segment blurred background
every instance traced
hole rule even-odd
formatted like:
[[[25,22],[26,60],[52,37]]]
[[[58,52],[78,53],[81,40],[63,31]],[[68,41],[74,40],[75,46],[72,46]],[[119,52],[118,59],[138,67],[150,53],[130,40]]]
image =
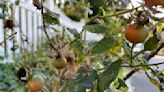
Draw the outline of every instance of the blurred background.
[[[15,32],[17,32],[16,36],[12,36],[16,39],[12,40],[6,41],[4,45],[0,45],[0,59],[1,57],[0,63],[13,63],[15,57],[19,56],[20,53],[24,52],[24,49],[34,52],[38,50],[42,46],[41,44],[45,42],[45,40],[46,36],[42,30],[42,19],[40,10],[36,9],[37,8],[33,6],[32,1],[33,0],[19,0],[19,6],[15,5],[14,4],[7,8],[12,8],[11,12],[13,16],[11,16],[14,20],[14,21],[16,28],[12,29]],[[44,6],[50,10],[60,15],[59,20],[61,25],[65,27],[69,27],[70,28],[75,29],[79,32],[81,31],[83,26],[84,26],[85,20],[81,18],[78,22],[73,20],[65,15],[65,13],[61,10],[57,4],[59,3],[64,4],[65,0],[46,0]],[[160,92],[149,80],[146,76],[143,71],[139,71],[139,72],[135,74],[130,78],[129,78],[126,82],[128,86],[129,87],[128,92]],[[4,30],[9,31],[9,30],[4,29],[4,20],[0,18],[0,42],[3,42],[11,33],[12,35],[12,31],[8,32],[4,32],[6,31]],[[164,50],[161,50],[155,57],[150,60],[150,63],[164,62]],[[88,41],[95,40],[97,41],[102,39],[103,36],[88,32],[86,32],[86,38]],[[143,0],[131,0],[132,4],[132,5],[129,3],[127,7],[130,9],[131,8],[134,6],[135,7],[139,6],[142,1]],[[139,44],[134,48],[134,52],[138,52],[139,51],[143,48],[142,45],[143,44]],[[7,3],[9,4],[15,2],[15,0],[1,0],[0,3]],[[161,10],[163,13],[158,14],[154,15],[159,18],[164,17],[164,10]],[[52,29],[53,28],[60,30],[62,29],[62,27],[57,25],[52,25]],[[0,10],[0,17],[2,16],[3,18],[4,11],[2,7]],[[54,30],[50,29],[49,34],[51,35],[55,34]],[[164,70],[164,65],[160,65],[159,69]],[[127,4],[128,0],[123,0],[125,4],[126,2]],[[128,14],[123,15],[128,17]],[[115,0],[116,2],[120,0]],[[59,6],[62,7],[62,5]],[[129,71],[129,69],[126,70]],[[23,42],[26,41],[28,42]]]

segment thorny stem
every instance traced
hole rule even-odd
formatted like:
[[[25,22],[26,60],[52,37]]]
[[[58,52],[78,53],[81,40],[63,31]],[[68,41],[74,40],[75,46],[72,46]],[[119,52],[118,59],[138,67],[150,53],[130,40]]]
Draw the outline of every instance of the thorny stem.
[[[56,51],[58,51],[58,49],[54,47],[54,46],[46,30],[45,19],[44,18],[44,14],[43,7],[44,9],[43,4],[43,0],[41,0],[41,12],[43,24],[44,31],[46,35],[48,40],[49,40],[50,44],[51,47]]]
[[[43,11],[44,8],[52,12],[54,12],[48,9],[49,8],[44,7],[42,3],[44,2],[42,0],[41,2],[41,7],[42,5],[41,12],[43,21],[43,25],[44,31],[49,41],[52,48],[56,51],[58,51],[60,49],[64,48],[66,45],[71,44],[72,44],[78,40],[78,37],[82,36],[80,35],[86,30],[82,29],[82,31],[78,34],[77,38],[76,38],[70,42],[63,43],[63,45],[57,49],[58,48],[55,48],[51,40],[50,41],[50,37],[49,37],[47,32],[46,29],[45,23],[43,15],[44,14]],[[64,31],[65,31],[65,30],[64,29]]]

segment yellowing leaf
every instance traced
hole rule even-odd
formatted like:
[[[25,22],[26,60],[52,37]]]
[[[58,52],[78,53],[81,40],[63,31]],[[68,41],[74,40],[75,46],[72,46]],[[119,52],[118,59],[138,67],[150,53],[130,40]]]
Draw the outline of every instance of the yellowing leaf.
[[[161,88],[161,87],[158,81],[153,78],[149,78],[152,84],[155,86],[159,89]]]

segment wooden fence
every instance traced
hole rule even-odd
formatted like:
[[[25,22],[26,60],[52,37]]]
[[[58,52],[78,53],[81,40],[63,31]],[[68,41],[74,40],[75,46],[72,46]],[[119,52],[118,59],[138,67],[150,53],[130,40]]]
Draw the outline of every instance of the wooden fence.
[[[12,30],[5,29],[4,26],[4,21],[2,18],[0,21],[0,42],[2,42],[4,43],[0,45],[0,57],[3,58],[2,62],[13,62],[13,58],[17,55],[21,54],[22,52],[27,51],[27,50],[32,52],[32,53],[38,49],[41,45],[43,41],[42,38],[44,38],[44,33],[40,28],[42,25],[42,20],[41,15],[39,10],[35,10],[37,9],[31,4],[26,2],[21,2],[20,1],[19,6],[13,6],[13,7],[10,13],[11,13],[15,26]],[[7,38],[9,38],[9,37],[16,32],[16,35],[13,35],[11,40]],[[4,13],[2,8],[1,10],[0,8],[1,14]],[[18,47],[18,49],[15,48]],[[17,50],[14,50],[15,49]]]

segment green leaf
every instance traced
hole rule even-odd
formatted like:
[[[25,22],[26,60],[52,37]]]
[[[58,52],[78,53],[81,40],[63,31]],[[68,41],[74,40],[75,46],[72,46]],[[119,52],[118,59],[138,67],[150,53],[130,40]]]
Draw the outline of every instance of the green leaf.
[[[53,27],[50,27],[53,31],[58,33],[59,32],[61,31]]]
[[[77,58],[77,62],[75,63],[79,63],[83,62],[84,58],[84,56],[85,55],[81,54],[76,55],[79,56]]]
[[[124,41],[123,44],[123,48],[125,52],[126,55],[130,56],[131,54],[131,49],[128,43]]]
[[[164,31],[164,29],[163,27],[161,31]]]
[[[92,49],[91,52],[93,54],[99,54],[109,50],[109,49],[113,47],[115,43],[115,39],[111,37],[106,37],[108,38],[104,38],[98,42],[96,44]]]
[[[26,86],[18,86],[11,92],[28,92],[28,90]]]
[[[104,25],[98,24],[94,24],[92,25],[88,25],[84,27],[84,29],[90,32],[95,33],[103,33],[108,31],[110,29]]]
[[[0,19],[4,19],[6,15],[4,14],[0,14]]]
[[[7,4],[3,3],[0,3],[0,7],[2,8],[6,8]]]
[[[151,68],[148,66],[142,66],[142,69],[146,71],[147,70]]]
[[[125,81],[119,78],[118,79],[119,85],[122,87],[127,87],[127,84],[126,86]]]
[[[159,44],[159,40],[155,37],[154,36],[150,38],[145,42],[144,47],[145,52],[146,51],[148,50],[152,50],[156,48],[157,48],[158,44]]]
[[[160,84],[156,79],[152,78],[149,77],[149,79],[154,86],[155,86],[160,90],[161,87]]]
[[[157,76],[160,82],[160,83],[164,83],[164,74],[163,73],[159,73],[158,76]]]
[[[80,39],[78,40],[71,45],[71,49],[73,49],[77,54],[78,55],[77,62],[78,63],[82,62],[84,58],[84,55],[83,51],[84,47],[82,41]]]
[[[19,5],[19,0],[16,0],[15,3],[15,5]]]
[[[114,62],[109,65],[106,70],[99,74],[98,79],[98,92],[104,92],[104,90],[105,90],[110,86],[111,82],[115,80],[115,79],[118,75],[121,65],[121,60],[118,60]]]
[[[106,0],[89,0],[90,4],[92,7],[91,9],[93,10],[93,15],[96,15],[99,11],[100,9],[98,8],[103,7],[104,7],[105,3]]]
[[[122,87],[118,90],[121,92],[128,92],[128,88],[126,87]]]
[[[81,19],[82,18],[80,14],[79,13],[75,13],[75,11],[68,11],[70,12],[65,12],[65,13],[71,20],[79,22]]]
[[[79,6],[81,5],[79,5],[76,7],[74,7],[70,5],[71,6],[66,6],[64,9],[64,11],[65,15],[71,19],[71,20],[79,22],[83,16],[82,13],[81,8]],[[76,3],[76,5],[77,5],[77,4]]]
[[[82,54],[83,54],[83,49],[84,47],[82,41],[80,39],[78,40],[71,45],[71,48],[75,50],[77,53]]]
[[[5,83],[1,82],[0,85],[0,90],[3,90],[8,88],[8,85]]]
[[[97,76],[97,72],[94,70],[89,70],[89,71],[85,69],[84,68],[83,66],[82,68],[78,69],[81,71],[78,71],[78,76],[74,79],[69,79],[65,80],[65,82],[63,83],[65,83],[63,88],[62,88],[61,92],[86,92],[84,91],[88,88],[93,88],[94,86],[94,81],[96,80]]]
[[[60,24],[59,19],[58,21],[59,15],[59,14],[54,13],[47,11],[48,12],[44,13],[44,16],[43,14],[45,22],[49,24]]]
[[[79,36],[78,35],[78,33],[76,29],[67,28],[68,31],[75,37]]]

